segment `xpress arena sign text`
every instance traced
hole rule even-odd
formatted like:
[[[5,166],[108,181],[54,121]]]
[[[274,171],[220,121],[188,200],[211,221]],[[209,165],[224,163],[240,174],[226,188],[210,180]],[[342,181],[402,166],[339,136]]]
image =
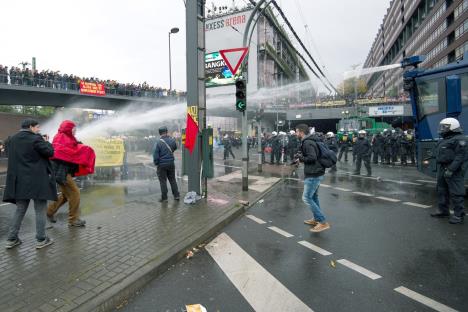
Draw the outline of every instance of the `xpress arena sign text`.
[[[247,23],[246,22],[246,15],[244,14],[239,14],[241,15],[233,16],[229,16],[219,20],[216,20],[212,22],[207,22],[205,28],[206,26],[206,31],[210,31],[220,29],[227,27],[239,25]]]

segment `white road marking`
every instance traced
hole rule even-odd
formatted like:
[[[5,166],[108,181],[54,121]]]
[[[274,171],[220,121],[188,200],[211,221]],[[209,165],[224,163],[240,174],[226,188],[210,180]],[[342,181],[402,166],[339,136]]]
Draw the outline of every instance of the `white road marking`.
[[[222,164],[218,164],[216,163],[213,165],[221,167],[233,168],[238,169],[242,169],[242,167],[235,166],[231,166]]]
[[[345,259],[339,259],[341,260],[337,260],[337,262],[361,274],[373,280],[375,280],[381,278],[381,276],[368,270],[364,268]]]
[[[428,307],[440,312],[457,312],[457,310],[451,308],[443,304],[429,298],[402,286],[399,287],[394,289],[397,292],[422,304],[427,306]]]
[[[294,312],[298,311],[313,312],[310,308],[298,298],[270,273],[257,262],[226,234],[222,233],[205,247],[211,256],[233,284],[255,311],[284,312]]]
[[[305,241],[301,241],[297,243],[320,254],[324,256],[328,256],[333,254],[332,253],[325,250],[309,242]]]
[[[381,181],[388,182],[392,182],[400,184],[404,184],[420,186],[423,184],[411,182],[405,181],[392,180],[388,179],[384,179]]]
[[[277,227],[273,226],[270,227],[267,227],[271,230],[283,236],[288,238],[293,237],[295,236]]]
[[[330,185],[321,183],[320,186],[327,188],[328,188],[332,187]]]
[[[375,196],[373,195],[368,193],[358,192],[353,192],[353,194],[364,196],[369,197]]]
[[[385,197],[381,196],[377,197],[375,197],[375,198],[391,202],[400,202],[400,200],[392,198]]]
[[[437,184],[437,182],[436,181],[426,180],[415,180],[418,182],[426,183]]]
[[[348,189],[339,187],[335,187],[333,188],[340,191],[349,192],[352,190]]]
[[[246,215],[246,217],[250,219],[259,224],[265,224],[268,222],[263,221],[263,220],[252,215]]]
[[[11,204],[9,203],[3,203],[5,204],[0,204],[0,207],[6,206]]]
[[[403,204],[405,205],[412,206],[420,208],[422,208],[426,209],[432,207],[428,205],[426,205],[410,202],[404,202]]]

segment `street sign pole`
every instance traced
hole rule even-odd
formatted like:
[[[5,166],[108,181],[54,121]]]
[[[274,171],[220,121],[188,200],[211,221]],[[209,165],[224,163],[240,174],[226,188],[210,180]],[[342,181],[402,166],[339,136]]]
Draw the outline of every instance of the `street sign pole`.
[[[263,156],[262,158],[263,153],[262,142],[261,133],[262,135],[261,126],[261,117],[258,118],[257,127],[258,127],[257,134],[257,141],[258,147],[257,145],[258,155],[258,172],[262,172]]]
[[[188,176],[188,192],[193,191],[200,195],[206,194],[206,180],[203,184],[203,194],[201,184],[202,142],[200,133],[206,126],[206,96],[204,71],[205,65],[205,21],[204,17],[205,11],[205,7],[204,0],[186,0],[186,49],[187,71],[187,111],[191,113],[197,119],[198,127],[198,133],[195,147],[191,155],[189,156],[187,172]]]

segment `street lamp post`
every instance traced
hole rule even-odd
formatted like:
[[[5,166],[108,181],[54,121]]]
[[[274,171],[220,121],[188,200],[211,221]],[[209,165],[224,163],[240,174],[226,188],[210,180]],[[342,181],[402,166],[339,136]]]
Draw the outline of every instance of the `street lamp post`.
[[[169,73],[170,87],[169,89],[171,92],[172,88],[172,73],[171,56],[171,34],[175,34],[179,32],[179,28],[175,27],[171,29],[169,33]]]

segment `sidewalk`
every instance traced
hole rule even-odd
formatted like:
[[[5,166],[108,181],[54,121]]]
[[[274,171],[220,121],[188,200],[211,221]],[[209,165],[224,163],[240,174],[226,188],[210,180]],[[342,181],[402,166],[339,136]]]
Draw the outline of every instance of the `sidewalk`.
[[[35,250],[33,209],[29,210],[20,235],[24,243],[16,249],[6,250],[0,245],[0,308],[1,312],[14,311],[110,311],[146,283],[165,270],[176,261],[185,255],[186,251],[211,237],[225,225],[245,211],[239,200],[247,200],[252,204],[281,180],[266,173],[262,176],[252,176],[250,180],[253,189],[247,194],[241,192],[240,175],[237,171],[210,181],[208,199],[200,201],[197,205],[189,206],[171,200],[166,204],[157,203],[160,195],[156,181],[128,181],[124,183],[99,184],[82,192],[82,211],[88,225],[83,229],[69,229],[66,223],[67,207],[63,207],[58,216],[60,221],[47,233],[55,240],[55,244],[43,250]],[[6,222],[13,212],[14,206],[1,207],[0,219]],[[4,244],[6,233],[5,222],[1,222],[0,239]],[[187,184],[183,181],[181,188],[185,193]]]

